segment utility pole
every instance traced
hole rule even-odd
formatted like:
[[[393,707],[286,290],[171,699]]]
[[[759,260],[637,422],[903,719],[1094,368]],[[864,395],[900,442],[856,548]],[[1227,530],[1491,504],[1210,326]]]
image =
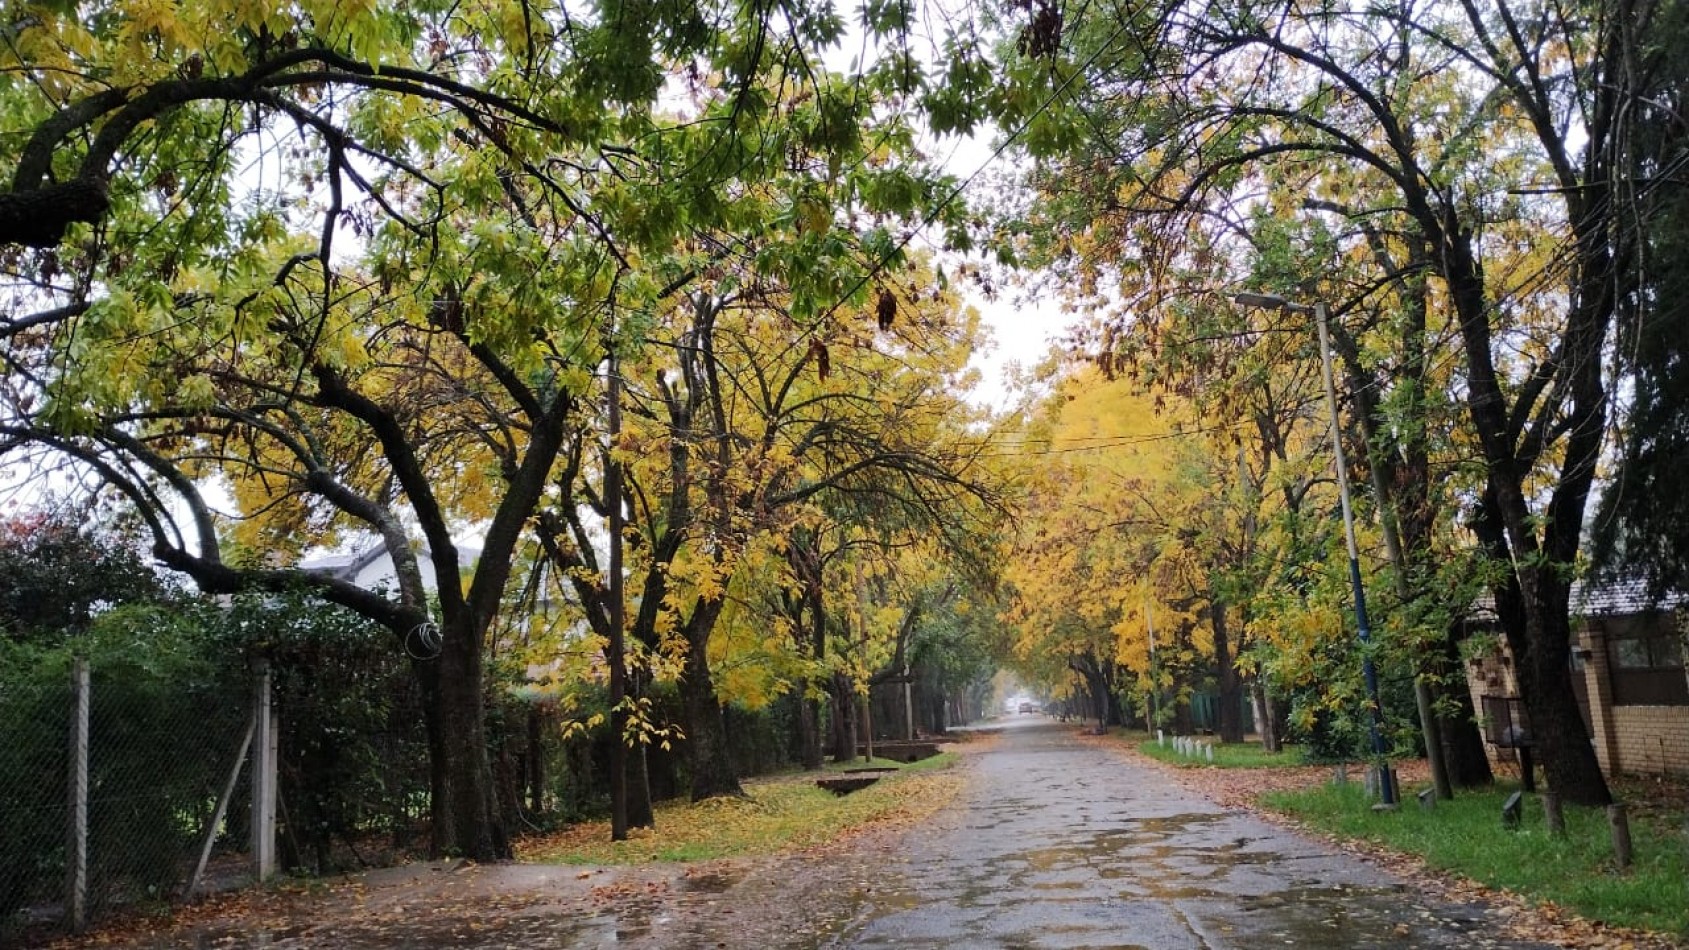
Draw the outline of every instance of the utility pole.
[[[1233,296],[1233,301],[1242,306],[1277,309],[1292,313],[1310,314],[1315,318],[1324,385],[1329,410],[1335,472],[1338,483],[1358,637],[1362,653],[1363,678],[1371,711],[1368,724],[1381,801],[1386,806],[1397,805],[1395,782],[1388,762],[1382,728],[1382,709],[1376,668],[1371,649],[1371,634],[1359,561],[1350,489],[1330,352],[1327,306],[1323,301],[1310,305],[1295,303],[1275,295],[1240,293]]]
[[[621,431],[621,385],[613,335],[607,349],[607,384],[606,389],[608,442],[604,456],[605,501],[608,506],[608,562],[609,636],[606,650],[609,679],[610,722],[612,737],[610,752],[611,836],[613,841],[626,840],[629,831],[627,770],[628,754],[626,739],[628,712],[625,707],[627,675],[624,637],[625,607],[623,568],[623,539],[624,519],[621,466],[615,454]]]

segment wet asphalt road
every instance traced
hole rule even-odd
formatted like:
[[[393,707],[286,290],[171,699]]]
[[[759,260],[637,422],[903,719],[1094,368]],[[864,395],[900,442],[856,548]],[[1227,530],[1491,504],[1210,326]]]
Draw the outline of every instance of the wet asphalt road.
[[[1168,783],[1155,773],[1075,737],[1073,725],[1025,715],[1010,718],[996,747],[978,756],[971,781],[961,800],[907,840],[907,854],[887,867],[853,923],[828,946],[836,948],[1149,948],[1159,950],[1199,948],[1532,947],[1488,936],[1495,923],[1488,907],[1431,902],[1399,879],[1350,856],[1253,817],[1232,812]]]
[[[923,825],[819,856],[799,853],[767,861],[609,869],[514,864],[451,866],[435,863],[369,872],[312,900],[107,944],[139,950],[678,950],[932,948],[1027,950],[1034,948],[1202,948],[1545,948],[1496,938],[1495,910],[1435,902],[1384,871],[1274,825],[1222,808],[1098,743],[1078,738],[1076,726],[1025,714],[1008,718],[993,745],[967,757],[967,783],[959,798]]]

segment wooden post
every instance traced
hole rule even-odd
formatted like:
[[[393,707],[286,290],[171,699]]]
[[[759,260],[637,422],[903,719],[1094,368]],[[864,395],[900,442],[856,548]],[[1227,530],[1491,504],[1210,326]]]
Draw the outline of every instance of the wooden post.
[[[915,722],[912,701],[912,678],[909,665],[906,663],[903,670],[904,680],[903,696],[906,725],[906,740],[913,742],[916,738]]]
[[[251,848],[255,875],[260,882],[268,880],[275,871],[275,832],[278,724],[274,718],[271,701],[271,675],[267,659],[259,658],[256,664],[257,678],[254,701],[254,734],[256,745],[253,751]]]
[[[243,739],[222,793],[218,800],[213,813],[206,827],[201,852],[185,892],[186,899],[191,900],[196,898],[218,831],[234,792],[237,781],[250,749],[256,725],[256,706],[250,715]]]
[[[1615,802],[1606,808],[1611,828],[1615,865],[1620,870],[1626,870],[1631,866],[1633,852],[1627,813],[1624,804]]]
[[[88,834],[88,787],[90,728],[91,682],[88,660],[79,656],[74,659],[72,689],[73,702],[70,741],[66,914],[68,927],[75,933],[83,932],[87,923]]]
[[[1551,790],[1542,794],[1542,802],[1544,810],[1546,827],[1552,836],[1562,837],[1566,834],[1561,802],[1557,794]]]

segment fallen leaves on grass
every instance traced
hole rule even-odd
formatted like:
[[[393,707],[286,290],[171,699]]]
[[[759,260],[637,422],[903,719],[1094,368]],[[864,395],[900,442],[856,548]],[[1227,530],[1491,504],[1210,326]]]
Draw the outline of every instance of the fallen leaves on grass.
[[[766,854],[812,848],[855,833],[872,824],[916,820],[930,814],[953,797],[962,780],[952,769],[894,774],[865,789],[840,797],[815,786],[813,775],[795,775],[748,783],[745,796],[714,798],[695,803],[676,802],[657,805],[655,829],[633,829],[627,841],[611,843],[607,821],[580,823],[551,835],[521,842],[517,859],[533,863],[636,864],[651,861],[687,861],[733,856]]]

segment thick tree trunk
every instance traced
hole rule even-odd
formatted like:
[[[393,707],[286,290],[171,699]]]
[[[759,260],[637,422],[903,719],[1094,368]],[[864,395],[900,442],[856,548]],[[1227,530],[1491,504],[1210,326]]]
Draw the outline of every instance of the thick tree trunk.
[[[691,799],[695,801],[727,795],[742,796],[743,792],[732,764],[721,704],[715,692],[708,663],[707,650],[709,635],[721,607],[720,601],[701,602],[695,606],[686,628],[688,651],[680,688],[686,719],[686,730],[691,776]]]
[[[1536,579],[1539,595],[1562,600],[1558,610],[1551,605],[1528,614],[1522,637],[1509,632],[1522,698],[1529,714],[1532,740],[1551,787],[1562,800],[1591,807],[1609,805],[1612,799],[1577,703],[1570,672],[1570,628],[1565,602],[1568,583],[1539,575]]]
[[[654,828],[655,823],[647,747],[640,746],[628,750],[626,765],[627,820],[629,828]]]
[[[1221,743],[1241,743],[1243,739],[1241,682],[1233,661],[1226,608],[1221,600],[1215,598],[1210,601],[1210,607],[1217,671],[1219,702],[1217,729]]]
[[[1494,778],[1460,656],[1460,635],[1458,629],[1452,627],[1443,641],[1437,680],[1437,695],[1439,704],[1446,706],[1453,703],[1458,713],[1440,718],[1440,737],[1443,744],[1444,760],[1452,784],[1458,787],[1471,788],[1487,786],[1493,783]]]
[[[942,734],[948,731],[949,724],[945,715],[946,701],[944,692],[940,687],[929,690],[924,706],[925,729],[932,734]]]
[[[1277,719],[1277,710],[1270,693],[1258,677],[1251,681],[1250,687],[1257,723],[1257,730],[1264,752],[1277,753],[1282,750],[1282,741]]]
[[[436,809],[436,817],[448,819],[434,828],[435,852],[442,854],[457,854],[480,862],[511,857],[510,846],[497,810],[487,746],[482,677],[481,639],[469,623],[449,618],[442,629],[438,699],[443,739],[442,744],[445,800],[443,809]]]
[[[798,722],[800,753],[800,763],[805,770],[816,771],[824,766],[824,758],[821,735],[821,722],[823,715],[820,701],[807,695],[800,695],[798,702],[799,718]]]
[[[1120,727],[1125,725],[1126,719],[1119,695],[1111,685],[1107,693],[1107,727]]]
[[[855,694],[848,679],[841,674],[835,674],[830,693],[832,707],[833,737],[833,758],[836,763],[846,763],[856,761],[858,741],[854,698]]]

